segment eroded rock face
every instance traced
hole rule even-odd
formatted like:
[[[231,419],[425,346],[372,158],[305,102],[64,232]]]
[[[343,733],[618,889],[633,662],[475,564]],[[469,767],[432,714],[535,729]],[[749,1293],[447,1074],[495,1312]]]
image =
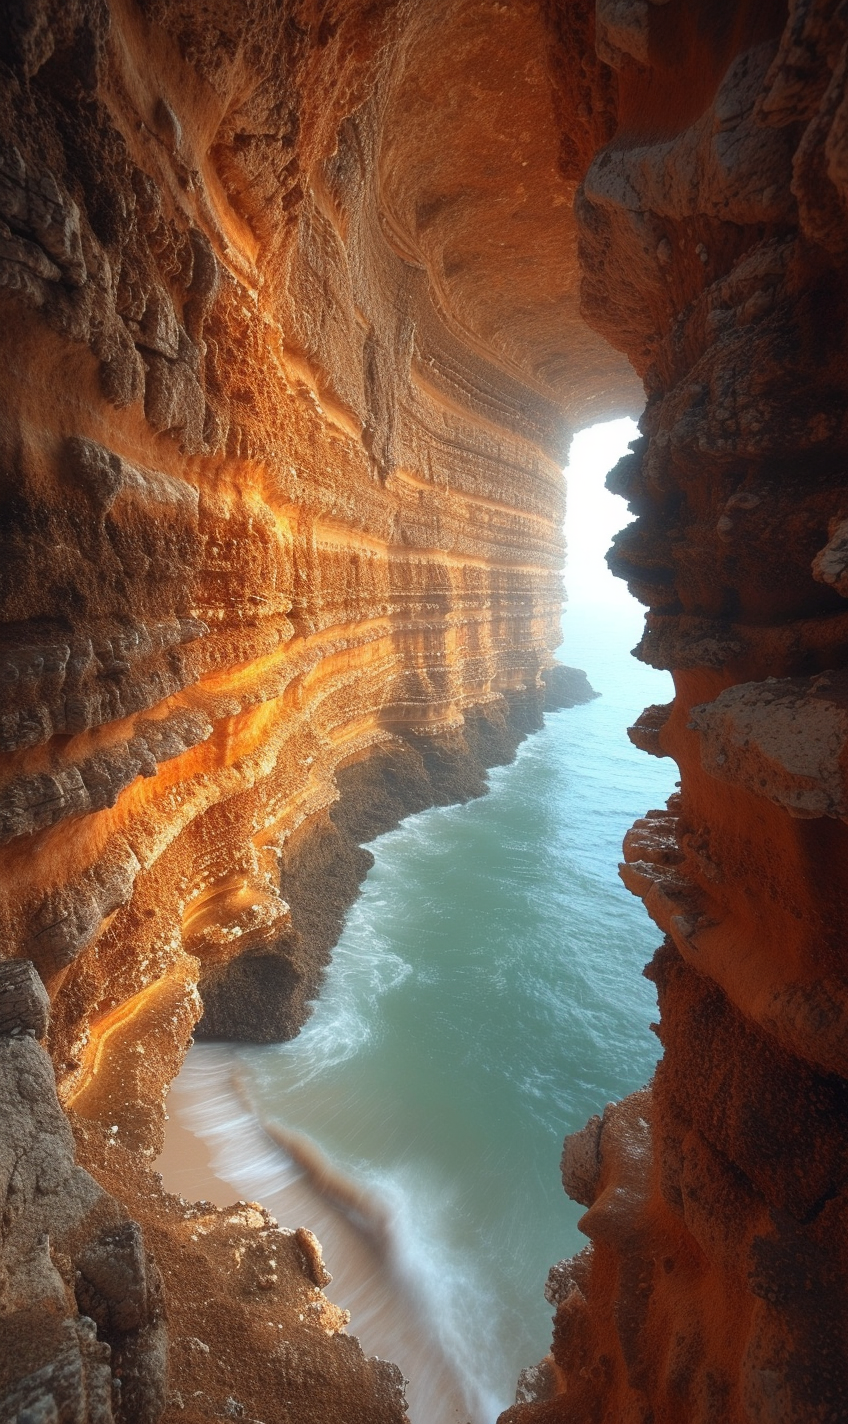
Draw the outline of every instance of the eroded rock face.
[[[37,1394],[22,1394],[30,1358],[3,1347],[12,1419],[152,1419],[163,1408],[162,1320],[150,1247],[159,1263],[175,1342],[167,1419],[279,1418],[284,1389],[296,1419],[403,1419],[398,1375],[363,1358],[320,1290],[316,1253],[244,1203],[228,1215],[168,1199],[147,1169],[161,1138],[163,1096],[193,1030],[266,1039],[296,1032],[368,856],[358,844],[413,809],[475,794],[551,700],[575,693],[565,673],[544,679],[558,635],[562,453],[571,427],[639,402],[624,352],[648,390],[642,439],[611,479],[638,517],[617,539],[611,563],[650,608],[640,656],[675,673],[676,701],[638,719],[633,741],[680,764],[681,793],[628,834],[624,875],[667,936],[654,964],[665,1055],[654,1086],[595,1118],[563,1156],[565,1183],[586,1206],[590,1249],[552,1271],[546,1292],[557,1312],[552,1358],[525,1373],[513,1419],[744,1424],[845,1418],[846,1073],[844,668],[848,649],[845,302],[848,166],[844,8],[827,0],[541,2],[537,0],[251,4],[35,0],[3,7],[0,29],[0,297],[3,313],[0,857],[4,956],[34,963],[53,1000],[48,1059],[36,1041],[45,1009],[36,992],[7,1045],[17,1122],[51,1182],[10,1236],[10,1307],[49,1322]],[[74,1236],[67,1279],[43,1243],[47,1214],[82,1191],[105,1213],[101,1228]],[[148,1342],[116,1391],[115,1352],[133,1335]],[[54,1072],[90,1177],[78,1166],[54,1094]],[[283,1327],[262,1379],[251,1365]]]
[[[31,961],[0,962],[0,1210],[0,1420],[7,1424],[154,1424],[164,1416],[195,1423],[214,1417],[250,1418],[247,1406],[260,1407],[265,1418],[317,1421],[344,1415],[383,1424],[400,1424],[405,1417],[402,1376],[396,1366],[366,1359],[356,1341],[344,1333],[349,1316],[330,1303],[320,1288],[330,1282],[315,1238],[309,1231],[282,1231],[263,1209],[242,1202],[224,1212],[205,1202],[194,1207],[164,1192],[118,1124],[104,1131],[91,1121],[76,1119],[77,1144],[57,1098],[53,1064],[39,1039],[47,1031],[49,1000]],[[84,1155],[98,1179],[75,1161]]]
[[[619,132],[593,159],[578,197],[586,314],[643,372],[649,397],[640,441],[609,479],[638,517],[616,540],[609,562],[649,608],[640,657],[675,674],[673,704],[647,709],[630,734],[648,752],[677,759],[682,785],[665,810],[650,812],[627,834],[622,876],[667,936],[647,974],[657,983],[664,1054],[652,1087],[606,1112],[565,1145],[565,1187],[590,1208],[582,1222],[592,1247],[550,1276],[558,1393],[507,1410],[504,1421],[766,1424],[848,1418],[846,1222],[848,1218],[848,992],[844,937],[845,914],[846,414],[846,19],[843,8],[816,0],[738,6],[611,4],[598,2],[602,54],[619,72]]]
[[[160,1275],[136,1222],[76,1161],[72,1131],[57,1099],[51,1058],[38,1041],[47,1031],[49,1000],[32,963],[20,960],[0,963],[0,1099],[4,1105],[0,1135],[0,1185],[2,1209],[2,1253],[0,1257],[0,1318],[3,1327],[0,1361],[0,1416],[4,1421],[90,1420],[102,1424],[125,1420],[153,1424],[162,1416],[167,1393],[166,1334]]]
[[[51,1044],[65,1100],[90,1098],[92,1059],[146,993],[172,994],[187,1033],[199,1012],[185,953],[197,958],[209,1005],[203,1031],[269,1038],[296,1030],[315,989],[330,932],[311,937],[291,911],[307,838],[327,847],[339,770],[378,753],[402,767],[409,807],[475,793],[496,750],[478,745],[481,726],[532,726],[545,698],[540,678],[558,636],[562,452],[574,423],[638,400],[628,368],[580,320],[572,192],[610,106],[597,61],[585,66],[581,146],[566,173],[560,163],[554,72],[566,44],[531,0],[510,7],[451,0],[421,8],[391,0],[375,5],[253,7],[55,6],[46,2],[9,12],[4,48],[0,215],[8,235],[0,255],[7,374],[2,439],[4,479],[0,809],[4,937],[36,963],[55,1000]],[[346,847],[343,877],[355,881],[363,863]]]

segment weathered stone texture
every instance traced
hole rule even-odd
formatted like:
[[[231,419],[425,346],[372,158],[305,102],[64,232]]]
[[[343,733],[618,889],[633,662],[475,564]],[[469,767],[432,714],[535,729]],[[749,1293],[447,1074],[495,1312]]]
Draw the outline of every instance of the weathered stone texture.
[[[248,1206],[227,1216],[168,1200],[146,1170],[161,1138],[164,1091],[204,1010],[200,1031],[266,1039],[297,1030],[368,856],[358,845],[415,808],[474,795],[550,704],[586,694],[565,671],[550,670],[560,605],[562,457],[570,428],[640,403],[626,355],[648,392],[641,438],[610,478],[637,518],[616,539],[610,563],[650,609],[639,656],[675,673],[675,703],[642,714],[632,740],[679,763],[681,791],[627,834],[623,875],[667,936],[654,964],[665,1056],[652,1088],[610,1108],[565,1149],[565,1184],[587,1205],[588,1252],[553,1269],[547,1295],[557,1309],[551,1359],[525,1372],[512,1420],[738,1424],[845,1419],[848,978],[845,963],[848,366],[845,353],[848,163],[845,7],[830,0],[598,0],[598,4],[468,0],[177,4],[170,0],[39,0],[0,7],[0,335],[4,375],[0,430],[0,926],[5,956],[33,962],[53,1002],[46,1058],[44,1000],[29,970],[8,982],[12,1165],[19,1133],[47,1187],[10,1227],[9,1311],[38,1313],[32,1356],[3,1348],[17,1424],[60,1418],[154,1417],[162,1404],[162,1333],[151,1242],[182,1343],[168,1419],[280,1410],[274,1382],[300,1380],[295,1417],[399,1421],[405,1408],[396,1374],[365,1361],[316,1285],[317,1259]],[[240,1396],[202,1377],[206,1344],[189,1322],[229,1295],[240,1301],[215,1356],[239,1375]],[[287,1261],[276,1310],[290,1332],[267,1379],[249,1368],[265,1331],[272,1251]],[[49,1252],[71,1226],[46,1222],[82,1195],[106,1215],[67,1247],[75,1281]],[[103,1188],[76,1166],[54,1093],[53,1069],[81,1150]],[[234,1249],[248,1265],[236,1292],[227,1276]],[[300,1335],[297,1301],[318,1303]],[[128,1360],[117,1401],[115,1351]]]
[[[59,1104],[50,1056],[37,1040],[47,1032],[47,996],[31,962],[0,962],[0,1101],[4,1106],[0,1131],[0,1319],[3,1328],[0,1355],[0,1420],[25,1424],[63,1420],[155,1424],[164,1410],[167,1378],[165,1324],[158,1268],[145,1248],[140,1228],[76,1161],[72,1130]]]

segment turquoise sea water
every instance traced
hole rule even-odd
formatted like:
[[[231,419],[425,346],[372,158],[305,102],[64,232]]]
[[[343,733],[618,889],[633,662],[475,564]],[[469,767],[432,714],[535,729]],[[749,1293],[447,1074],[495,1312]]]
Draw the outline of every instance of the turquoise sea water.
[[[586,1244],[575,1225],[582,1211],[565,1198],[558,1175],[562,1138],[607,1104],[649,1080],[659,1048],[648,1026],[655,1013],[653,988],[640,974],[658,934],[616,876],[622,837],[635,817],[663,803],[674,787],[675,769],[632,748],[624,731],[647,703],[669,700],[671,680],[629,657],[641,631],[642,611],[606,574],[599,557],[624,508],[600,492],[605,458],[590,450],[573,471],[574,575],[560,658],[587,671],[599,699],[549,716],[542,732],[523,743],[512,766],[492,770],[488,796],[465,805],[425,811],[372,844],[376,862],[350,914],[314,1015],[295,1042],[266,1048],[195,1047],[173,1100],[178,1112],[216,1146],[219,1170],[248,1196],[269,1198],[284,1225],[313,1224],[334,1270],[332,1208],[315,1203],[315,1222],[288,1219],[286,1192],[303,1186],[303,1171],[235,1130],[246,1121],[224,1080],[237,1059],[250,1099],[266,1117],[309,1137],[338,1169],[374,1197],[392,1228],[379,1249],[390,1256],[395,1292],[368,1279],[368,1268],[330,1288],[330,1297],[354,1310],[353,1328],[369,1351],[393,1357],[412,1376],[411,1403],[417,1424],[467,1419],[489,1424],[512,1399],[517,1373],[548,1351],[551,1312],[541,1292],[550,1264]],[[392,1339],[392,1318],[409,1313],[414,1346]],[[611,433],[620,439],[633,433],[621,421]],[[292,1210],[311,1210],[302,1192]]]

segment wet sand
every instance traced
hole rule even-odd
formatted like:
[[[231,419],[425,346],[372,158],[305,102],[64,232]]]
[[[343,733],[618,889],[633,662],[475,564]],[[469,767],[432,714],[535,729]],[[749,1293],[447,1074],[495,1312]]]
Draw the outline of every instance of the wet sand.
[[[179,1109],[172,1100],[166,1131],[164,1150],[155,1164],[155,1170],[161,1173],[166,1190],[193,1202],[207,1200],[220,1207],[230,1206],[241,1197],[239,1187],[216,1174],[212,1164],[212,1153],[203,1139],[183,1123]]]
[[[298,1162],[265,1133],[243,1098],[225,1048],[217,1054],[219,1068],[202,1087],[186,1070],[171,1087],[165,1149],[155,1165],[167,1189],[189,1200],[208,1200],[225,1207],[240,1199],[260,1200],[285,1228],[309,1227],[319,1239],[333,1282],[326,1290],[330,1300],[351,1313],[350,1332],[358,1337],[366,1353],[395,1361],[406,1376],[410,1418],[414,1424],[493,1424],[502,1403],[480,1394],[476,1380],[461,1379],[422,1309],[416,1286],[414,1263],[404,1260],[403,1242],[393,1239],[391,1204],[376,1198],[366,1213],[356,1206],[370,1189],[358,1183],[348,1183],[346,1211],[344,1179],[340,1174],[328,1185],[329,1163],[318,1153],[310,1181],[309,1152],[293,1142]]]

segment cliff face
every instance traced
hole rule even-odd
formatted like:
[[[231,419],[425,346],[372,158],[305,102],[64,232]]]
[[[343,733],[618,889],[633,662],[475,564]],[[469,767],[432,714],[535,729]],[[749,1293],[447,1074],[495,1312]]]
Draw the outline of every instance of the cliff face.
[[[591,1247],[553,1270],[547,1292],[556,1309],[553,1357],[538,1393],[553,1397],[505,1414],[509,1421],[709,1421],[844,1420],[848,1415],[846,1328],[848,1185],[846,906],[846,441],[846,26],[840,6],[794,0],[786,17],[780,5],[597,5],[606,26],[603,51],[620,75],[619,132],[591,163],[577,200],[586,311],[593,323],[633,358],[649,393],[640,442],[610,478],[639,518],[618,537],[609,562],[650,609],[638,657],[674,672],[675,701],[646,711],[631,736],[648,751],[677,759],[681,792],[628,833],[622,874],[667,937],[648,972],[658,987],[664,1055],[652,1088],[608,1109],[565,1145],[565,1189],[589,1209],[582,1223]]]
[[[547,33],[534,4],[496,12],[474,4],[356,6],[189,10],[152,2],[138,7],[13,7],[6,36],[2,163],[4,402],[2,911],[4,936],[35,962],[55,1000],[51,1040],[64,1094],[82,1108],[94,1053],[130,1002],[139,1013],[154,988],[196,1018],[187,954],[198,959],[216,1027],[233,956],[242,955],[241,989],[271,988],[290,1005],[256,1031],[272,1036],[297,1024],[313,976],[279,887],[298,834],[323,823],[336,795],[334,774],[376,750],[438,780],[467,758],[464,713],[497,741],[511,701],[533,702],[558,629],[562,454],[571,424],[629,398],[624,366],[580,322],[572,182],[559,173]]]
[[[40,0],[1,7],[0,346],[2,353],[0,580],[0,923],[4,956],[34,964],[53,1004],[46,1044],[84,1168],[75,1165],[37,1026],[15,1000],[8,1014],[9,1053],[25,1057],[1,1154],[3,1210],[32,1218],[32,1244],[4,1235],[3,1418],[158,1419],[166,1395],[164,1310],[171,1321],[170,1405],[183,1420],[216,1416],[399,1419],[403,1396],[391,1367],[365,1364],[320,1293],[323,1274],[260,1214],[192,1216],[166,1197],[148,1171],[161,1143],[164,1094],[194,1031],[271,1040],[296,1031],[368,857],[355,845],[409,810],[481,792],[484,766],[506,757],[541,714],[543,673],[559,635],[563,450],[576,423],[639,404],[630,369],[580,319],[573,190],[596,137],[588,102],[570,170],[561,169],[555,39],[533,0],[507,6],[469,1],[178,5],[175,0]],[[266,1370],[268,1315],[294,1351]],[[129,1364],[124,1329],[156,1335],[142,1363]],[[592,59],[580,93],[597,84],[604,137],[609,85]],[[113,1232],[129,1234],[125,1265],[104,1277]],[[25,1353],[14,1346],[43,1318],[53,1323]],[[35,1155],[32,1180],[15,1176],[21,1150]]]

